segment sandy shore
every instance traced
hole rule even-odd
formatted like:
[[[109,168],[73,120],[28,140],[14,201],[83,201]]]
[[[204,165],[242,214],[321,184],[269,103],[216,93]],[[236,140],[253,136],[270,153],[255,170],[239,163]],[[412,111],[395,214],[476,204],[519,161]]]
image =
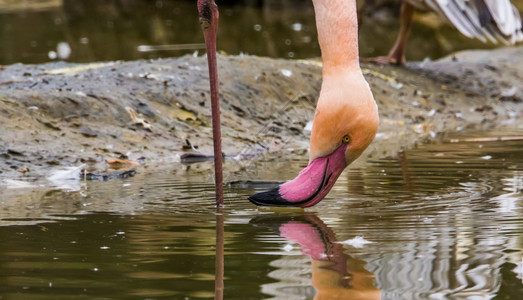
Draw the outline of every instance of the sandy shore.
[[[39,65],[13,65],[0,67],[0,179],[35,180],[46,176],[54,169],[82,165],[94,172],[105,172],[107,159],[121,158],[176,169],[184,153],[212,154],[210,107],[205,57],[186,57],[148,61],[108,62],[85,64],[54,63]],[[410,63],[406,68],[363,64],[362,68],[378,103],[381,121],[379,135],[364,156],[380,157],[397,155],[399,151],[430,140],[443,133],[474,129],[485,130],[507,126],[520,128],[523,105],[523,47],[483,51],[465,51],[434,62]],[[242,159],[254,160],[293,157],[306,158],[308,143],[307,125],[312,119],[321,81],[321,63],[314,61],[281,60],[248,56],[219,56],[219,70],[224,154],[230,156],[241,155]]]

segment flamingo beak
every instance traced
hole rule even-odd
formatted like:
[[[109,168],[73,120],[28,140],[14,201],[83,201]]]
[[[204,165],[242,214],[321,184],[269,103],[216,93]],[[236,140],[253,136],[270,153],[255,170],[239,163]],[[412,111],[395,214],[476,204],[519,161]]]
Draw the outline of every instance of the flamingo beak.
[[[296,178],[281,185],[275,189],[264,192],[257,193],[250,196],[249,199],[252,203],[261,206],[299,207],[309,207],[314,205],[321,201],[328,193],[340,175],[347,165],[345,153],[348,144],[342,144],[333,152],[326,156],[314,159],[305,169],[303,169]]]

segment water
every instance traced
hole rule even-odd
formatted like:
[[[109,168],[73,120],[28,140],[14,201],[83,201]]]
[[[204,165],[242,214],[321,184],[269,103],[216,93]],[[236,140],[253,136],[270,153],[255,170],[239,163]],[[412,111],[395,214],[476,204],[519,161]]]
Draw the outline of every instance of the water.
[[[197,10],[194,1],[168,0],[144,1],[137,0],[127,1],[26,0],[22,1],[0,1],[0,64],[4,65],[16,63],[42,63],[60,59],[73,62],[92,62],[112,60],[129,60],[179,56],[204,51],[203,38],[198,22]],[[244,53],[265,56],[287,58],[307,58],[320,56],[316,33],[312,1],[297,1],[299,5],[288,5],[278,9],[268,9],[229,5],[222,0],[220,4],[220,25],[218,35],[218,49],[229,54]],[[467,39],[437,18],[421,16],[415,19],[406,58],[412,60],[435,59],[461,49],[490,48],[497,46]],[[393,19],[385,20],[366,18],[360,29],[360,54],[364,57],[385,55],[393,44],[398,30],[398,21]],[[523,9],[523,0],[516,0],[519,10]],[[157,47],[169,49],[163,51]]]
[[[226,209],[216,214],[212,199],[213,187],[208,174],[189,169],[157,173],[151,168],[143,169],[130,179],[81,183],[79,191],[65,191],[42,187],[14,189],[1,188],[0,235],[0,299],[68,299],[75,297],[104,299],[123,298],[156,299],[208,299],[216,296],[228,299],[328,299],[398,299],[520,299],[523,293],[523,130],[445,136],[440,142],[406,151],[397,158],[368,161],[361,168],[346,170],[325,201],[310,209],[257,209],[246,200],[253,189],[236,186],[226,189]],[[271,179],[291,178],[306,161],[294,161]]]
[[[208,173],[176,165],[173,172],[157,172],[154,167],[142,168],[134,178],[104,182],[77,182],[68,184],[72,191],[54,189],[47,186],[11,189],[0,187],[0,299],[70,299],[74,297],[105,299],[135,298],[144,299],[206,299],[214,297],[228,299],[335,299],[464,299],[520,299],[523,294],[523,133],[522,129],[444,137],[441,142],[406,151],[395,158],[368,161],[361,168],[351,168],[343,174],[327,198],[317,206],[306,210],[258,209],[248,202],[246,197],[255,191],[243,184],[226,189],[226,210],[217,214],[213,204],[214,187]],[[0,64],[46,62],[61,54],[68,61],[83,62],[176,56],[201,51],[203,41],[194,3],[182,1],[127,1],[125,5],[104,1],[62,1],[48,0],[26,10],[0,3]],[[312,9],[309,3],[298,9],[267,10],[221,5],[219,48],[230,54],[247,53],[272,57],[303,58],[319,56]],[[467,40],[448,27],[433,27],[418,19],[409,44],[408,59],[436,58],[459,49],[491,46]],[[362,56],[385,54],[395,37],[397,23],[372,21],[362,25],[360,39]],[[253,163],[244,174],[236,174],[229,179],[256,179],[283,180],[292,178],[307,162],[291,160],[289,164]],[[178,50],[144,52],[140,45],[177,45]]]

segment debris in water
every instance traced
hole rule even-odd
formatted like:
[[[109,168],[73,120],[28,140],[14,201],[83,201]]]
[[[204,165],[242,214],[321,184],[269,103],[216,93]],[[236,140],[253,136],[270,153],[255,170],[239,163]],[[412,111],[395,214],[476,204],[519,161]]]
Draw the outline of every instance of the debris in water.
[[[189,164],[201,162],[205,161],[209,161],[213,160],[214,156],[212,155],[206,155],[199,153],[186,153],[181,155],[180,159],[183,164]]]
[[[9,189],[27,188],[31,188],[38,187],[30,182],[8,179],[4,179],[0,182],[0,186],[5,186]]]
[[[105,181],[113,179],[123,179],[127,178],[132,177],[136,174],[136,170],[124,170],[123,171],[119,171],[97,172],[85,172],[85,171],[81,174],[83,179],[84,177],[85,179],[86,180],[90,180]]]
[[[69,167],[62,169],[53,170],[47,178],[47,180],[51,182],[52,185],[58,188],[67,190],[76,191],[80,190],[81,186],[79,181],[82,169],[86,166],[83,164],[76,167]]]
[[[367,244],[374,243],[365,239],[361,236],[356,236],[355,238],[346,240],[346,241],[337,242],[337,243],[347,245],[353,246],[355,248],[361,248],[365,245]]]

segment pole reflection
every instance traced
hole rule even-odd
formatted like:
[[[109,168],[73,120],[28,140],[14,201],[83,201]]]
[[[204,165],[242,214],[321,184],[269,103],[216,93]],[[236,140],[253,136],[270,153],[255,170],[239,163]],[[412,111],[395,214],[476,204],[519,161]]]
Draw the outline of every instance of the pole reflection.
[[[270,228],[285,239],[299,244],[303,253],[311,258],[311,264],[312,284],[316,291],[314,299],[381,299],[381,291],[375,287],[375,276],[364,268],[365,262],[344,253],[343,245],[337,242],[334,232],[314,213],[304,213],[297,215],[271,215],[257,216],[250,221],[253,226]]]
[[[216,212],[216,247],[215,270],[215,299],[219,300],[223,299],[224,283],[224,215],[222,207],[218,206]]]

